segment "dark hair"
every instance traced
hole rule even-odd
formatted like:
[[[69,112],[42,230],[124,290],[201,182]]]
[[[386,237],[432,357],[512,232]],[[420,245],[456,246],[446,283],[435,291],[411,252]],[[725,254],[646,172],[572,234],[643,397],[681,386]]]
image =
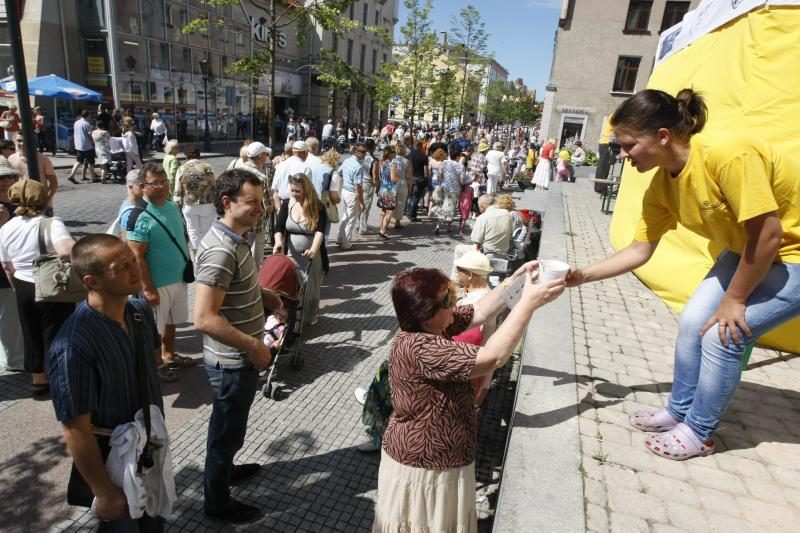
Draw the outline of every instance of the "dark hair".
[[[375,151],[376,145],[375,141],[371,138],[367,138],[364,142],[365,147],[368,153],[371,154]]]
[[[451,160],[456,160],[460,156],[462,152],[458,142],[453,141],[449,144],[448,149],[448,154]]]
[[[82,111],[81,109],[80,115],[81,117],[86,118],[90,116],[91,112],[87,109],[83,109]]]
[[[692,89],[684,88],[674,97],[664,91],[649,89],[640,92],[624,101],[613,114],[610,120],[611,126],[628,128],[636,132],[653,133],[665,127],[678,137],[689,137],[701,131],[707,121],[708,111],[703,97]]]
[[[166,175],[166,171],[160,163],[156,163],[151,161],[152,162],[145,163],[140,170],[139,174],[142,179],[143,184],[146,179],[148,174],[158,175],[159,176]]]
[[[10,140],[3,139],[1,140],[0,141],[0,150],[15,150],[15,145],[14,141]]]
[[[439,308],[437,298],[442,289],[450,284],[450,279],[438,269],[428,268],[413,268],[401,272],[396,275],[391,289],[392,300],[401,330],[408,332],[420,332],[424,331],[422,324],[434,316]]]
[[[184,153],[187,159],[200,159],[201,153],[200,149],[195,145],[189,145],[184,148]]]
[[[393,146],[389,145],[384,148],[382,153],[381,160],[382,161],[387,161],[391,155],[396,155],[397,151],[396,150]]]
[[[351,150],[353,152],[360,150],[368,151],[367,150],[367,148],[363,142],[357,142],[352,145]]]
[[[70,254],[70,261],[78,276],[82,280],[85,275],[101,275],[107,265],[98,258],[98,251],[102,249],[106,249],[125,244],[118,237],[108,234],[102,233],[100,234],[91,234],[81,238],[74,245]]]
[[[216,181],[214,199],[214,204],[217,214],[222,216],[226,213],[222,201],[223,197],[227,197],[232,200],[237,199],[243,184],[248,183],[254,186],[261,187],[262,183],[256,174],[243,169],[228,170],[220,174]]]

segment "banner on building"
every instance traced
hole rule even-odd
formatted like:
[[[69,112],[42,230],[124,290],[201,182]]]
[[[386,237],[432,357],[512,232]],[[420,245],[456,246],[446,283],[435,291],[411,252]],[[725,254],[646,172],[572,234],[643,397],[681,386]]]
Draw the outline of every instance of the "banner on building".
[[[794,118],[800,116],[800,33],[800,10],[789,6],[790,2],[772,2],[769,7],[760,7],[694,38],[690,45],[672,51],[653,71],[647,87],[675,94],[684,87],[691,87],[703,94],[709,109],[709,121],[700,136],[709,141],[732,132],[767,140],[788,159],[794,159],[800,166],[800,123]],[[677,230],[664,235],[653,258],[636,272],[637,276],[673,309],[680,310],[712,266],[716,257],[722,250],[719,244],[702,238],[679,225]],[[615,249],[621,249],[631,243],[641,212],[642,199],[654,172],[641,174],[627,164],[611,225],[611,241]],[[759,343],[800,354],[800,318],[761,338]],[[731,0],[702,3],[711,14],[708,4],[731,4]]]

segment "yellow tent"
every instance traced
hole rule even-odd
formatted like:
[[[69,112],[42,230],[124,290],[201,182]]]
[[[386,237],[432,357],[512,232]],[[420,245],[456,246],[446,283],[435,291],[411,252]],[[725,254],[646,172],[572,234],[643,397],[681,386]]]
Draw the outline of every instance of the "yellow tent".
[[[775,6],[773,1],[770,7],[758,7],[706,33],[692,37],[687,44],[684,34],[673,40],[682,48],[656,55],[663,58],[653,71],[647,87],[675,94],[682,88],[691,87],[703,93],[709,108],[709,120],[701,136],[711,138],[721,133],[734,131],[768,140],[786,156],[800,159],[800,32],[800,6]],[[718,244],[710,242],[679,226],[678,230],[665,234],[651,262],[636,271],[637,275],[671,307],[679,311],[711,267],[714,259],[722,250]],[[653,174],[641,174],[626,166],[611,225],[611,242],[617,250],[631,243],[640,214],[643,195]],[[759,339],[759,343],[800,354],[800,318]],[[694,11],[717,7],[719,0],[707,0]],[[683,23],[697,25],[689,12]],[[662,34],[661,47],[666,45]],[[673,46],[668,37],[666,46]]]

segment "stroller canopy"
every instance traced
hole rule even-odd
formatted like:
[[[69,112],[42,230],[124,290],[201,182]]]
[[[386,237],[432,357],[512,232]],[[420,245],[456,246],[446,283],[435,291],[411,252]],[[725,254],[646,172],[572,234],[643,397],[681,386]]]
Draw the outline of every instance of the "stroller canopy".
[[[298,275],[297,268],[293,261],[285,255],[281,254],[274,254],[267,257],[264,261],[259,272],[258,281],[261,288],[291,299],[296,300],[300,289],[300,279]]]

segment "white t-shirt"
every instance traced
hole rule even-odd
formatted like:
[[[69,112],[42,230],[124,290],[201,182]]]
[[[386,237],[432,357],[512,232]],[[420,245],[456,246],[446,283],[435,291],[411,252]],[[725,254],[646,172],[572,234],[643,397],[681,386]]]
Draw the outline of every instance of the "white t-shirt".
[[[40,254],[38,243],[38,236],[39,224],[46,217],[42,216],[32,217],[22,217],[18,216],[13,218],[0,228],[0,261],[12,263],[15,269],[14,277],[33,284],[33,262]],[[45,234],[45,242],[48,252],[54,251],[53,243],[72,238],[60,218],[53,217],[50,231]]]
[[[332,192],[341,192],[343,185],[343,178],[341,174],[338,170],[335,170],[332,175],[331,179],[330,188],[329,190]]]
[[[311,172],[309,165],[297,156],[293,155],[275,167],[275,174],[272,185],[272,191],[277,192],[282,200],[291,198],[291,191],[289,183],[289,177],[298,173],[303,173],[310,177]]]
[[[506,158],[503,152],[496,150],[491,150],[486,154],[487,168],[487,174],[496,176],[504,174],[503,169],[503,164]]]

